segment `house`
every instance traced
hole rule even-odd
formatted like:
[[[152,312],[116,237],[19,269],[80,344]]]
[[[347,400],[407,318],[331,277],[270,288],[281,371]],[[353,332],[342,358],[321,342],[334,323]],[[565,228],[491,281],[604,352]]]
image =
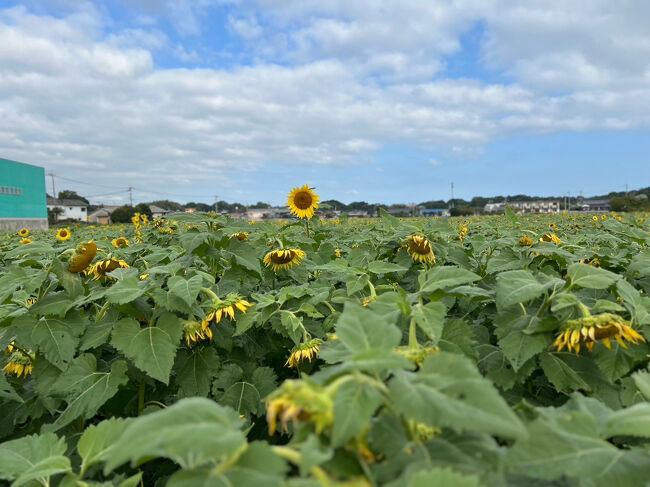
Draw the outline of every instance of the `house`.
[[[532,201],[516,201],[505,203],[489,203],[484,206],[484,213],[504,213],[506,204],[517,213],[559,213],[560,209],[560,205],[559,201],[553,200],[536,200]]]
[[[32,230],[47,230],[48,227],[44,168],[32,165],[0,158],[0,230],[18,230],[25,228]]]
[[[386,210],[389,214],[393,216],[404,217],[410,217],[418,215],[422,211],[423,207],[411,204],[407,206],[400,206],[388,208]]]
[[[170,213],[170,210],[167,210],[162,208],[155,205],[148,205],[150,210],[152,214],[152,218],[154,219],[166,217],[165,216]]]
[[[611,210],[611,208],[609,200],[602,200],[594,199],[588,200],[584,199],[579,203],[579,207],[581,211],[594,212],[607,212]]]
[[[422,209],[420,212],[421,216],[449,216],[449,210],[447,209],[435,208],[437,209]]]
[[[489,203],[484,206],[484,213],[490,214],[499,213],[504,213],[505,209],[505,203],[501,202],[502,203]]]
[[[350,218],[366,218],[370,216],[368,211],[362,210],[354,210],[347,212],[347,214]]]
[[[73,199],[59,199],[47,196],[47,209],[52,210],[59,209],[56,218],[57,221],[71,220],[87,222],[87,203],[81,200]]]

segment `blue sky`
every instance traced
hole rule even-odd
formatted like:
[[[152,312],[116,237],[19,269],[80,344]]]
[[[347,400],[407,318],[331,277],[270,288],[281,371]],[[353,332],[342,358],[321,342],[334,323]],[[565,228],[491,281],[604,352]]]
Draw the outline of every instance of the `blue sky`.
[[[650,7],[636,1],[616,5],[600,0],[526,2],[517,6],[506,0],[385,1],[177,0],[50,0],[0,1],[0,156],[43,166],[58,179],[57,188],[73,189],[97,202],[119,204],[128,200],[127,187],[133,187],[136,201],[163,199],[212,202],[214,198],[249,203],[260,201],[282,204],[290,187],[309,183],[326,199],[396,203],[449,198],[451,181],[459,198],[527,193],[537,195],[598,194],[650,186],[650,35],[643,19],[650,17]]]

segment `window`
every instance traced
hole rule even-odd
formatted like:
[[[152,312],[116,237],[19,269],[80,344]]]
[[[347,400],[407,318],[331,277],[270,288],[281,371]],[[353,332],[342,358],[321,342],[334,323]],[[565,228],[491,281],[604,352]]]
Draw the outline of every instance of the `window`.
[[[22,196],[22,188],[4,186],[0,186],[0,194],[5,194],[9,195]]]

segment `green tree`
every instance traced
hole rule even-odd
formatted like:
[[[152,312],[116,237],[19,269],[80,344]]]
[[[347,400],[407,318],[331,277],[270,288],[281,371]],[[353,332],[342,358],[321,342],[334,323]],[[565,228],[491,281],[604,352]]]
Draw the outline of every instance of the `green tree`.
[[[150,219],[152,219],[152,213],[150,208],[148,204],[142,203],[140,203],[135,206],[134,211],[135,212],[145,215]]]
[[[468,206],[456,206],[450,209],[450,215],[453,216],[464,216],[473,215],[474,213],[474,209]]]
[[[59,192],[58,197],[59,199],[64,200],[62,199],[71,200],[80,200],[86,203],[87,204],[89,204],[89,202],[85,197],[81,196],[76,192],[71,190],[64,190]]]
[[[111,214],[111,219],[113,223],[126,223],[130,222],[136,210],[131,206],[125,205],[115,209]]]

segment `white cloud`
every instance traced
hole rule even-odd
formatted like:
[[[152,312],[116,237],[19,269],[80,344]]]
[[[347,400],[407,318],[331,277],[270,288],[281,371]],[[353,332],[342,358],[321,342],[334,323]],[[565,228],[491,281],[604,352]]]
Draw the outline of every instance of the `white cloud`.
[[[34,14],[24,8],[0,9],[0,153],[5,157],[42,164],[73,177],[93,179],[101,168],[101,180],[112,185],[233,185],[233,175],[256,170],[264,163],[339,165],[363,164],[387,142],[407,143],[438,150],[446,157],[474,157],[486,142],[511,135],[577,131],[646,129],[650,123],[650,34],[643,29],[632,1],[618,11],[601,2],[586,2],[574,7],[562,2],[507,8],[501,1],[399,2],[291,2],[261,1],[253,5],[229,5],[238,12],[229,18],[227,27],[246,41],[258,60],[255,65],[228,69],[160,69],[153,64],[155,50],[166,49],[184,62],[197,62],[199,54],[173,43],[151,22],[134,29],[108,29],[105,15],[87,5],[60,18]],[[515,82],[498,84],[468,79],[444,79],[447,56],[460,52],[460,37],[479,20],[485,24],[481,56],[488,68],[507,70]],[[201,32],[200,13],[210,2],[169,1],[164,8],[174,10],[186,25],[178,28],[189,35]]]

